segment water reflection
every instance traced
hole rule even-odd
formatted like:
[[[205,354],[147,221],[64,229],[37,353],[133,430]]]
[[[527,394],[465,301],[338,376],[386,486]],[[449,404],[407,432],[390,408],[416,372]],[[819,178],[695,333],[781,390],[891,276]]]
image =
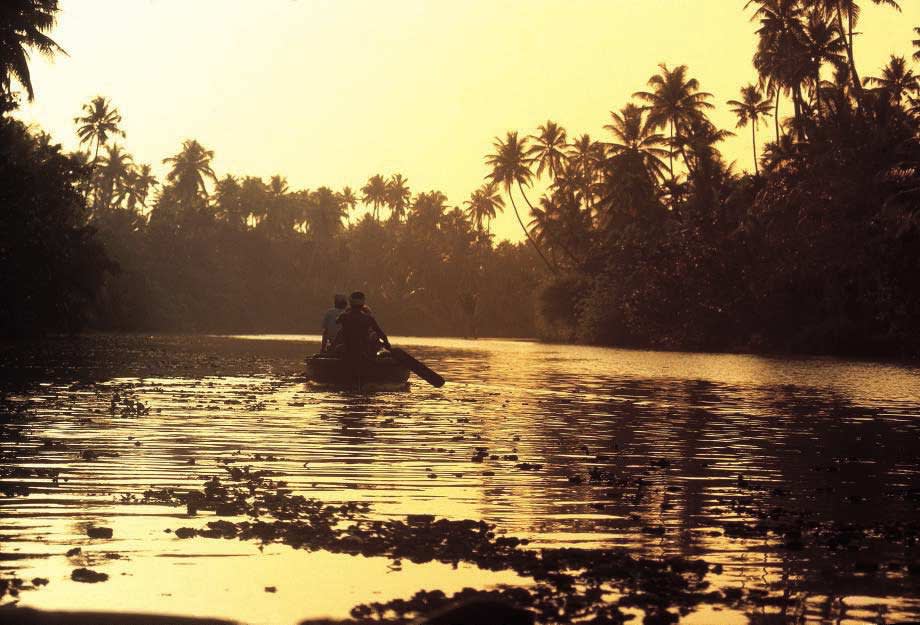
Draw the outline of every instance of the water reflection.
[[[850,544],[796,545],[794,535],[750,535],[745,524],[768,518],[772,507],[801,511],[808,528],[827,528],[827,543],[841,540],[843,526],[882,528],[916,518],[919,488],[916,459],[920,408],[920,377],[916,368],[887,363],[646,352],[545,345],[515,341],[403,340],[451,382],[441,390],[417,382],[406,392],[348,394],[315,388],[301,380],[302,358],[314,347],[299,337],[254,340],[219,337],[88,337],[2,347],[0,365],[6,398],[16,406],[28,401],[35,417],[11,427],[31,434],[23,442],[10,435],[2,441],[4,467],[59,470],[59,477],[8,471],[0,481],[5,488],[28,487],[30,495],[3,498],[3,570],[51,578],[54,584],[22,596],[26,605],[102,609],[117,595],[124,609],[233,617],[253,622],[290,623],[306,617],[344,616],[355,602],[410,595],[421,587],[488,586],[508,579],[469,568],[447,575],[421,565],[416,573],[388,571],[385,562],[336,556],[339,585],[310,606],[290,595],[263,592],[284,570],[314,580],[318,556],[276,548],[269,557],[244,542],[179,541],[165,531],[188,522],[183,510],[133,503],[145,490],[190,489],[236,465],[271,471],[295,492],[332,502],[367,501],[375,518],[432,512],[452,518],[483,518],[540,546],[623,546],[650,556],[678,554],[724,565],[715,582],[721,587],[763,592],[763,606],[718,613],[718,622],[894,622],[920,615],[915,574],[916,553],[890,534],[862,535]],[[111,581],[88,590],[68,578],[77,563],[108,571]],[[113,527],[114,540],[93,542],[84,535],[89,524]],[[230,556],[250,571],[242,578],[225,564]],[[714,622],[706,611],[686,616],[686,622]],[[213,582],[192,591],[187,581],[197,575]],[[126,399],[144,405],[145,414],[127,413]],[[77,559],[62,554],[78,544],[84,550]],[[227,609],[208,613],[202,603]]]

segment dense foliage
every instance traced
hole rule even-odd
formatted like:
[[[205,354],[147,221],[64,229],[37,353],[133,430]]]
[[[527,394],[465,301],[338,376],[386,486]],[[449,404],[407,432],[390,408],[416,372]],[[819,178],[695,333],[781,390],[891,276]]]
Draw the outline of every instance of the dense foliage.
[[[571,140],[564,128],[549,120],[530,136],[510,131],[486,158],[491,173],[460,210],[438,191],[413,193],[402,175],[372,175],[362,189],[289,189],[284,177],[217,176],[211,167],[213,152],[192,139],[164,161],[169,173],[158,181],[149,165],[136,164],[122,146],[121,113],[104,97],[88,102],[74,122],[84,151],[66,156],[45,137],[4,116],[0,172],[3,197],[2,264],[5,295],[0,326],[5,332],[79,327],[84,320],[102,329],[205,331],[312,331],[334,292],[364,289],[382,322],[393,333],[527,336],[659,348],[781,350],[918,355],[920,349],[920,85],[910,62],[920,62],[920,38],[913,58],[893,56],[877,76],[860,77],[853,46],[860,7],[855,0],[749,0],[759,42],[752,58],[757,80],[726,102],[751,137],[753,174],[738,174],[717,149],[731,131],[717,128],[707,116],[715,104],[686,66],[662,65],[633,100],[611,114],[605,142],[584,134]],[[45,35],[58,9],[56,0],[14,0],[0,14],[0,91],[8,100],[13,79],[33,94],[24,50],[54,53],[59,47]],[[493,244],[489,224],[507,200],[525,234],[523,244]],[[769,124],[771,140],[764,145],[757,132]],[[531,203],[535,181],[545,192]],[[871,0],[898,9],[893,0]],[[370,213],[356,218],[359,203]]]
[[[511,194],[517,189],[531,211],[529,239],[539,247],[553,276],[540,293],[541,330],[546,337],[610,344],[682,349],[739,349],[918,355],[920,346],[920,85],[906,58],[893,56],[879,76],[859,80],[852,48],[857,3],[795,0],[751,0],[759,40],[754,59],[759,84],[743,87],[740,99],[728,101],[741,127],[750,126],[756,173],[738,175],[716,148],[730,132],[716,128],[707,116],[713,100],[683,66],[663,66],[622,110],[611,113],[610,142],[594,142],[586,135],[567,145],[565,131],[549,121],[537,134],[522,140],[515,131],[496,141],[492,177]],[[542,170],[549,174],[549,190],[533,207],[525,190]],[[773,116],[775,139],[758,152],[757,128]],[[792,103],[792,115],[780,120],[780,103]]]
[[[60,146],[52,145],[47,135],[32,133],[21,123],[0,114],[0,294],[0,334],[22,334],[39,328],[65,330],[77,329],[92,309],[96,295],[106,276],[113,268],[92,229],[86,223],[85,204],[76,184],[86,176],[79,162],[61,152]],[[11,108],[11,103],[0,97],[0,107]]]

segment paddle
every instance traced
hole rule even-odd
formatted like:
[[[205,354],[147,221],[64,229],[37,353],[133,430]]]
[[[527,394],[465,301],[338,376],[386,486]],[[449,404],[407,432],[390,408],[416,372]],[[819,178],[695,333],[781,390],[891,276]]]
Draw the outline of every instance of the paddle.
[[[401,364],[433,386],[439,388],[445,384],[444,378],[410,355],[402,349],[391,347],[390,351],[395,359]]]

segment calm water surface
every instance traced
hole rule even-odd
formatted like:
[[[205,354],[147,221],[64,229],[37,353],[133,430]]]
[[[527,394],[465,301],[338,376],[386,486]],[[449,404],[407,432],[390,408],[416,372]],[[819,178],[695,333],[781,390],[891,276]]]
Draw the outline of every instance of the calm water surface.
[[[533,546],[622,546],[645,556],[683,555],[723,566],[711,579],[720,588],[758,589],[786,599],[787,607],[700,610],[683,617],[684,623],[893,623],[920,618],[920,576],[910,572],[920,559],[914,540],[862,543],[858,549],[820,546],[790,549],[775,537],[740,537],[729,528],[754,519],[759,505],[786,505],[805,512],[816,523],[879,525],[919,517],[920,369],[895,363],[632,351],[492,340],[395,339],[449,379],[444,389],[433,389],[417,378],[406,391],[365,394],[331,392],[303,383],[303,357],[316,349],[316,337],[99,337],[0,345],[3,391],[10,406],[29,405],[30,418],[13,420],[0,444],[7,496],[0,499],[0,563],[5,575],[48,578],[48,586],[21,594],[20,604],[47,609],[112,610],[224,617],[251,623],[287,624],[318,617],[345,618],[354,604],[411,596],[416,590],[527,584],[515,574],[436,564],[392,566],[386,559],[301,551],[234,540],[178,539],[168,529],[203,526],[210,512],[190,518],[182,508],[134,503],[146,489],[191,489],[233,465],[269,470],[297,493],[331,502],[369,502],[369,515],[382,518],[425,512],[456,519],[485,519],[509,534],[534,540]],[[125,417],[110,410],[114,394],[144,403],[149,414]],[[109,581],[90,585],[69,580],[77,565],[108,573]],[[58,469],[59,480],[16,474],[15,467]],[[89,525],[112,527],[113,539],[90,539],[85,535]],[[488,448],[485,460],[473,462],[478,448]],[[536,470],[521,470],[521,462],[542,465]],[[100,457],[87,462],[87,449]]]

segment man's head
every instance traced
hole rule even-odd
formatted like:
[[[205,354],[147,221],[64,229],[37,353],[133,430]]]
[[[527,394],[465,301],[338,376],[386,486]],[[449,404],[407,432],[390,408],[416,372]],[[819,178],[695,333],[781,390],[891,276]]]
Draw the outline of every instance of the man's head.
[[[349,299],[349,305],[354,308],[361,308],[365,303],[366,299],[364,293],[359,291],[355,291],[350,294]]]
[[[334,297],[334,307],[338,309],[342,309],[346,308],[347,304],[347,300],[345,295],[341,294],[336,294]]]

